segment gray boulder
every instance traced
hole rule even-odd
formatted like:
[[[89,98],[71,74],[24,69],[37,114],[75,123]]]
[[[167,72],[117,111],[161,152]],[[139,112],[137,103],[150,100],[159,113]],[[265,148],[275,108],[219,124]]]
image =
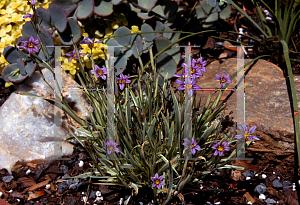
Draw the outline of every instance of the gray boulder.
[[[69,143],[62,140],[72,136],[69,132],[68,123],[78,127],[78,124],[58,108],[54,108],[54,106],[42,98],[31,97],[22,95],[17,93],[24,92],[28,92],[54,100],[54,92],[44,81],[40,72],[35,72],[33,76],[23,83],[18,88],[0,108],[0,165],[0,169],[5,168],[10,172],[17,161],[26,162],[34,160],[41,160],[43,161],[57,159],[64,155],[72,154],[74,147]],[[83,119],[89,119],[89,113],[92,109],[88,102],[84,93],[80,88],[81,87],[62,70],[62,87],[65,88],[63,95],[67,102],[79,117]],[[43,69],[42,72],[47,82],[54,88],[54,81],[53,74],[47,69]],[[58,119],[63,119],[58,123],[54,123]],[[62,114],[58,116],[58,110]],[[54,116],[54,109],[56,113]]]

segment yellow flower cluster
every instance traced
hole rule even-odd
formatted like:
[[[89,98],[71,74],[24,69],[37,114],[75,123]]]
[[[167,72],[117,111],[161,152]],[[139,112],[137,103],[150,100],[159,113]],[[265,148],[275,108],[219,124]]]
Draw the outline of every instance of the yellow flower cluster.
[[[30,21],[30,18],[24,18],[22,17],[28,13],[33,13],[31,6],[27,4],[27,1],[19,0],[1,0],[0,3],[0,60],[0,74],[6,65],[10,64],[5,60],[3,53],[4,48],[8,46],[13,46],[21,35],[22,26],[28,21]],[[44,4],[37,1],[36,7],[42,7],[46,9],[50,6],[51,0],[44,0]],[[6,83],[6,88],[13,84],[11,83]]]
[[[115,16],[109,16],[105,26],[106,28],[104,33],[97,30],[95,32],[95,42],[100,40],[98,39],[101,38],[108,38],[112,36],[113,36],[113,30],[115,30],[119,28],[119,26],[126,26],[128,25],[128,21],[126,19],[125,15],[122,13],[114,12],[113,15]],[[62,68],[67,71],[68,69],[69,73],[69,76],[74,79],[75,78],[75,74],[80,71],[79,69],[79,65],[77,60],[73,59],[69,62],[68,61],[69,56],[64,56],[64,55],[67,51],[64,49],[63,58],[62,56],[63,61]],[[94,59],[95,60],[100,59],[98,58],[105,59],[105,52],[107,48],[108,47],[104,44],[100,43],[95,43],[92,52]],[[86,68],[91,69],[92,69],[92,64],[89,58],[89,55],[91,51],[87,44],[81,44],[82,49],[80,53],[86,53],[87,55],[80,57],[83,58],[83,63]],[[83,28],[83,37],[90,37],[89,36],[88,32],[87,34]],[[70,48],[68,52],[72,52]],[[80,22],[79,20],[79,24],[81,24]]]

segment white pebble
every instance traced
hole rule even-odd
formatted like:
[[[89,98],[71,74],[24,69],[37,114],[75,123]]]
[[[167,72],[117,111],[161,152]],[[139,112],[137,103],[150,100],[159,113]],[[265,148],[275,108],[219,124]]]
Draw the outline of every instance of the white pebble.
[[[267,15],[266,20],[272,20],[272,18],[268,16]]]
[[[201,189],[203,189],[203,185],[201,183],[200,188]]]
[[[252,204],[251,200],[250,202],[249,200],[247,204]]]
[[[7,192],[11,193],[14,192],[12,191],[14,190],[11,190]]]
[[[0,191],[0,198],[3,194],[2,191],[1,193]]]
[[[267,178],[267,175],[263,174],[262,173],[262,178]]]
[[[26,172],[26,176],[27,175],[32,172],[31,171],[29,168]]]
[[[277,178],[280,180],[280,179],[279,175]]]
[[[246,177],[246,180],[250,180],[252,178],[250,177]]]
[[[259,197],[259,199],[265,200],[266,198],[264,194],[260,194]]]
[[[294,182],[292,186],[293,186],[293,191],[296,191],[296,186]]]
[[[300,185],[300,180],[298,180],[298,184]]]
[[[99,191],[97,191],[96,194],[97,197],[100,197],[101,196],[101,192]]]
[[[217,203],[213,203],[216,205],[221,204],[221,202],[215,202]]]
[[[123,198],[120,198],[119,205],[122,205],[123,201]]]
[[[78,165],[79,167],[83,167],[84,163],[83,161],[79,161]]]
[[[272,173],[275,175],[275,172]]]
[[[50,189],[50,184],[47,184],[45,187],[47,190]]]
[[[258,175],[259,174],[255,174],[256,178]]]
[[[20,202],[20,199],[17,199],[17,202]]]
[[[94,203],[97,202],[102,201],[100,200],[104,200],[103,199],[102,195],[101,197],[96,197],[96,200],[95,198]]]
[[[83,196],[83,200],[86,204],[87,200],[87,197],[85,196]]]

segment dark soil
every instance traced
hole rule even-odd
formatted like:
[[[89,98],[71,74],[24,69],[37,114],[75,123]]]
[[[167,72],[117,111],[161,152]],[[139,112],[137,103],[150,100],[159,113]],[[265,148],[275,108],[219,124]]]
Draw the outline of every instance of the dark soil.
[[[59,167],[65,164],[68,168],[67,174],[74,176],[91,171],[92,162],[89,156],[82,147],[77,145],[74,153],[70,156],[71,160],[57,160],[50,163],[42,162],[20,163],[13,172],[13,179],[7,183],[2,181],[4,176],[9,175],[5,169],[0,170],[0,191],[2,194],[0,200],[0,204],[64,204],[68,205],[79,204],[84,204],[83,197],[87,196],[87,189],[91,192],[88,198],[89,204],[119,204],[120,198],[124,200],[131,194],[131,190],[116,186],[97,185],[97,180],[80,179],[78,185],[73,189],[66,188],[62,193],[62,182],[57,182],[58,178],[66,175]],[[294,205],[298,204],[297,192],[291,187],[285,190],[273,187],[273,182],[276,178],[282,183],[285,181],[298,184],[294,175],[295,158],[293,154],[287,156],[279,163],[274,153],[268,153],[268,158],[263,157],[262,153],[256,152],[249,149],[245,151],[247,158],[255,159],[251,161],[237,161],[232,163],[236,165],[248,167],[251,173],[251,179],[247,180],[242,171],[234,170],[228,170],[215,173],[205,178],[203,185],[190,183],[183,189],[180,196],[181,200],[177,196],[173,197],[171,204],[193,204],[197,205],[204,204],[247,204],[248,200],[255,204],[266,204],[253,189],[262,182],[267,187],[267,191],[264,193],[265,197],[275,200],[279,204],[287,204]],[[201,53],[203,57],[213,60],[220,60],[219,55],[226,52],[227,57],[235,57],[236,53],[214,44],[216,40],[203,36],[205,39]],[[245,18],[236,18],[238,14],[236,10],[232,8],[232,15],[223,25],[224,29],[235,31],[236,28],[243,27],[250,35],[260,37]],[[150,204],[153,199],[153,194],[151,189],[140,189],[138,195],[131,200],[129,204],[135,205],[146,204]],[[8,88],[4,87],[5,83],[3,79],[0,79],[0,106],[5,102],[17,86],[12,86]],[[292,62],[293,75],[300,75],[300,68],[298,64]],[[249,52],[249,58],[253,58],[264,53],[254,48],[253,52]],[[216,35],[223,38],[228,38],[236,40],[236,36],[223,33],[217,33]],[[255,19],[255,13],[251,6],[246,4],[247,13]],[[95,202],[95,192],[100,191],[103,199]],[[78,166],[79,158],[85,162],[83,167]],[[284,163],[284,159],[289,162],[289,167]],[[49,189],[44,188],[47,184],[51,184]],[[31,170],[30,174],[26,174],[27,170]],[[262,174],[268,176],[263,179]],[[194,54],[199,53],[195,49]]]
[[[131,194],[131,190],[123,187],[113,186],[97,185],[97,180],[92,179],[89,184],[89,179],[80,179],[74,189],[66,187],[64,191],[62,182],[57,180],[66,174],[73,176],[92,171],[92,162],[87,152],[81,147],[78,144],[72,155],[68,156],[72,160],[57,160],[50,163],[41,162],[21,163],[16,167],[12,173],[14,178],[9,182],[0,181],[0,190],[2,194],[0,201],[1,205],[6,201],[11,204],[84,204],[83,197],[86,197],[88,186],[89,188],[90,196],[88,200],[89,204],[108,204],[115,205],[119,204],[121,198],[126,199]],[[265,197],[279,202],[279,204],[287,204],[294,205],[298,204],[297,192],[293,189],[292,184],[285,186],[286,189],[273,187],[273,181],[277,179],[283,184],[285,180],[291,183],[295,183],[293,173],[293,162],[286,166],[284,161],[281,163],[269,159],[274,159],[275,153],[271,154],[267,159],[262,157],[260,153],[252,152],[248,150],[246,153],[246,158],[252,158],[255,160],[246,162],[242,160],[233,162],[234,165],[248,167],[250,171],[227,170],[215,173],[206,177],[203,185],[193,183],[189,183],[182,191],[180,197],[182,201],[177,196],[173,197],[171,204],[188,204],[192,205],[207,204],[233,204],[247,204],[248,201],[261,205],[266,204],[263,200],[259,199],[259,194],[254,191],[256,186],[262,183],[268,188],[264,193]],[[154,201],[152,189],[140,189],[138,195],[131,199],[129,204],[135,205],[146,204],[152,204]],[[95,203],[95,192],[100,191],[103,199]],[[0,172],[0,180],[9,175],[4,168]],[[64,164],[68,169],[65,174],[60,168]],[[293,161],[293,156],[289,155],[285,160]],[[79,167],[78,162],[82,160],[85,166]],[[50,189],[45,188],[46,184],[50,184]],[[248,180],[245,179],[248,175],[252,177]],[[267,178],[262,178],[264,173]],[[30,173],[25,174],[28,169]],[[29,197],[34,197],[28,201]],[[275,168],[280,166],[280,169]]]

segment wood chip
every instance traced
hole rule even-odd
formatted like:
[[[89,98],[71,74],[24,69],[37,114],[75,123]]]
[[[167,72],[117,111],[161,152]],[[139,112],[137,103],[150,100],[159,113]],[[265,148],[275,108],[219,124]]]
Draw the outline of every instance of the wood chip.
[[[243,196],[244,197],[248,200],[246,201],[250,201],[252,204],[256,202],[256,200],[248,193],[250,192],[246,192]]]
[[[44,181],[30,187],[24,190],[23,193],[35,191],[35,190],[43,187],[47,185],[51,180],[52,179],[48,176],[50,175],[47,175],[47,180]]]
[[[29,200],[33,199],[38,198],[46,194],[46,193],[43,189],[42,191],[30,192],[29,191],[29,195],[28,200]]]

